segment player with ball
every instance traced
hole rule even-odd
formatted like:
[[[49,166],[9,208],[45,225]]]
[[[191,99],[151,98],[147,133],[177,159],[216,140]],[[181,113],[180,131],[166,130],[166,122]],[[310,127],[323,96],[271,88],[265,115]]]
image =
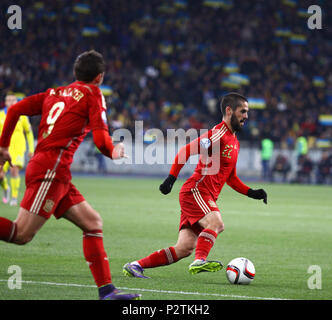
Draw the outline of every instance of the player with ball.
[[[236,165],[240,146],[235,133],[240,131],[248,117],[249,108],[247,99],[242,95],[235,93],[229,93],[222,98],[221,109],[223,116],[223,121],[206,133],[180,149],[170,170],[170,174],[160,186],[160,191],[165,195],[170,193],[180,171],[190,156],[199,154],[200,158],[193,175],[183,184],[179,196],[181,211],[178,239],[176,245],[156,251],[146,257],[124,265],[123,269],[124,275],[141,278],[147,278],[143,273],[144,269],[157,267],[171,264],[191,255],[195,249],[195,259],[189,266],[189,273],[194,274],[201,272],[212,272],[221,270],[223,266],[221,262],[206,260],[218,236],[225,229],[221,214],[216,202],[225,182],[236,191],[253,199],[262,200],[267,204],[267,194],[263,189],[253,190],[243,183],[236,174]]]

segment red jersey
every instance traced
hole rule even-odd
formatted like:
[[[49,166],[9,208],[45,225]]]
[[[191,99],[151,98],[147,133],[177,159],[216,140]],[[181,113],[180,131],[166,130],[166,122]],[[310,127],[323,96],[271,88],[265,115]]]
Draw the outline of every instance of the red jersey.
[[[180,151],[172,167],[170,174],[177,176],[180,170],[184,164],[177,163],[179,157],[181,157],[181,153],[186,152],[186,161],[190,155],[200,153],[200,159],[192,176],[186,181],[182,187],[181,192],[188,192],[195,188],[202,192],[211,194],[212,198],[216,201],[225,183],[229,184],[232,188],[241,193],[247,194],[249,187],[242,183],[236,174],[236,166],[240,145],[235,134],[228,128],[226,123],[223,121],[205,134],[195,140]],[[196,148],[197,152],[189,151]]]
[[[36,115],[41,114],[41,118],[38,135],[38,141],[34,156],[30,161],[39,165],[41,169],[35,177],[37,179],[43,178],[46,171],[49,170],[56,171],[56,179],[66,182],[71,179],[70,168],[73,158],[75,152],[86,135],[90,130],[101,129],[108,130],[106,114],[106,106],[105,101],[100,89],[97,86],[78,81],[69,85],[53,89],[49,89],[45,92],[31,96],[21,101],[24,105],[24,114],[31,115]],[[1,145],[7,145],[6,137],[1,137]]]

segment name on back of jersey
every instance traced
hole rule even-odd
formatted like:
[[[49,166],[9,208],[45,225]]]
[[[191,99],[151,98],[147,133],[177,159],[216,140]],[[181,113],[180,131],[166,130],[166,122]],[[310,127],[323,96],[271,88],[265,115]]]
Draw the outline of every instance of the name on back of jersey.
[[[84,95],[79,89],[75,88],[64,88],[66,89],[55,91],[57,90],[51,89],[49,94],[52,95],[56,95],[66,97],[72,97],[74,100],[79,101],[80,101],[80,99],[84,97]]]

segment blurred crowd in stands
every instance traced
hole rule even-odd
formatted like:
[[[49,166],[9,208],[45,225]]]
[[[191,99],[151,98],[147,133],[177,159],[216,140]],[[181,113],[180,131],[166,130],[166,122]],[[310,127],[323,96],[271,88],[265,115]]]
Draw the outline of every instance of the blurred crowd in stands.
[[[331,148],[332,130],[332,56],[331,1],[318,0],[314,2],[322,8],[322,29],[309,29],[307,24],[308,16],[307,9],[313,2],[305,0],[256,0],[252,1],[236,0],[168,0],[97,0],[67,1],[42,0],[37,1],[18,0],[14,3],[22,7],[23,25],[22,30],[11,31],[3,24],[0,28],[0,99],[10,90],[23,96],[43,91],[50,87],[64,85],[73,81],[72,68],[75,57],[84,50],[95,49],[103,54],[107,63],[107,68],[103,90],[108,106],[109,123],[111,130],[123,127],[133,131],[136,120],[143,120],[145,129],[158,128],[165,130],[169,128],[209,128],[219,122],[222,116],[219,108],[220,96],[231,91],[239,92],[250,98],[249,120],[244,129],[239,135],[240,140],[258,146],[264,137],[268,137],[282,149],[294,149],[298,138],[302,136],[307,139],[309,148]],[[3,15],[12,1],[2,0],[0,6]]]
[[[332,154],[331,150],[327,148],[322,150],[319,157],[314,160],[310,155],[309,152],[307,140],[304,136],[299,136],[296,141],[294,152],[286,152],[290,150],[281,149],[275,150],[274,147],[274,142],[268,138],[264,138],[261,142],[261,163],[262,171],[261,176],[262,180],[269,182],[296,183],[319,184],[332,184]]]
[[[332,153],[330,153],[326,150],[324,150],[320,159],[316,162],[311,159],[309,155],[303,155],[298,158],[295,165],[296,169],[293,175],[291,174],[292,170],[292,166],[289,155],[278,153],[274,158],[274,162],[268,163],[262,173],[263,180],[270,182],[295,183],[318,184],[332,184]]]

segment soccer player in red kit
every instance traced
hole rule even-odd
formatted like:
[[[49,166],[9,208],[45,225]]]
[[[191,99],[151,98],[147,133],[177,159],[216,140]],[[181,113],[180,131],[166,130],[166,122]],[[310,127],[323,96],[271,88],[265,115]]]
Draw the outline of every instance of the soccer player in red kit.
[[[70,168],[74,154],[88,132],[92,131],[94,143],[103,154],[113,159],[125,157],[124,146],[120,143],[114,146],[108,132],[105,100],[98,86],[103,82],[105,67],[104,59],[100,53],[93,50],[82,53],[76,58],[74,66],[74,74],[77,81],[65,86],[54,89],[50,88],[45,92],[33,95],[24,99],[11,107],[8,111],[0,142],[0,167],[8,160],[11,165],[11,160],[8,149],[12,133],[18,120],[21,115],[31,116],[41,115],[37,144],[34,155],[28,164],[25,177],[26,189],[15,222],[0,216],[0,240],[20,245],[28,243],[52,214],[58,219],[62,217],[68,220],[80,228],[83,232],[83,252],[99,291],[99,298],[105,300],[127,300],[138,299],[141,295],[124,293],[114,287],[112,282],[108,258],[103,245],[102,220],[98,212],[93,209],[71,182]]]
[[[205,134],[183,147],[176,156],[168,176],[160,186],[160,191],[164,194],[168,194],[171,190],[181,169],[191,155],[200,154],[200,159],[192,176],[183,184],[179,196],[179,200],[181,208],[181,214],[178,239],[176,245],[157,251],[142,259],[125,264],[123,268],[123,273],[128,276],[147,278],[143,273],[144,269],[172,264],[190,255],[196,247],[195,258],[189,267],[189,273],[194,274],[205,271],[211,272],[220,270],[223,266],[221,262],[207,260],[208,255],[214,244],[218,235],[224,230],[224,224],[216,202],[225,183],[241,194],[257,199],[263,199],[267,204],[267,194],[263,189],[255,190],[251,189],[240,180],[236,173],[236,165],[240,146],[235,133],[241,129],[248,117],[248,102],[246,98],[236,93],[229,93],[222,98],[221,107],[224,120]]]

